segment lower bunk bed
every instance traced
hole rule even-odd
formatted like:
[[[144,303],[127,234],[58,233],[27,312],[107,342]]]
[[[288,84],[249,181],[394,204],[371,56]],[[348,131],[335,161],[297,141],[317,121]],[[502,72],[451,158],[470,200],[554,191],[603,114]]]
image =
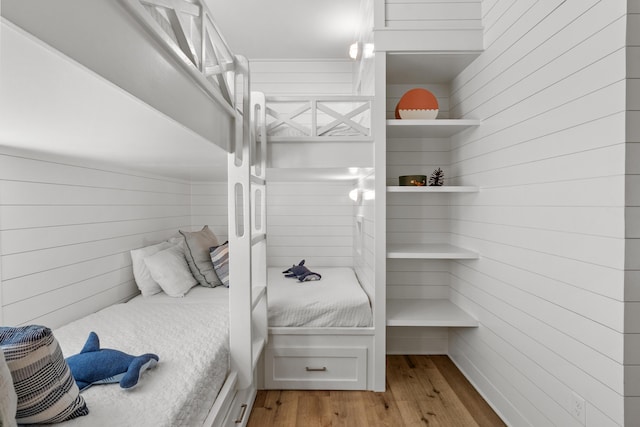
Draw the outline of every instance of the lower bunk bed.
[[[132,355],[151,353],[158,355],[159,361],[155,367],[144,372],[135,388],[126,391],[117,385],[94,385],[83,391],[82,395],[89,409],[89,414],[66,422],[68,426],[125,425],[138,426],[213,425],[213,406],[218,397],[223,400],[229,396],[218,395],[229,375],[229,314],[228,289],[222,287],[208,288],[197,285],[182,298],[174,298],[162,293],[146,297],[139,296],[127,303],[113,305],[53,331],[65,356],[79,354],[91,331],[98,335],[102,347],[116,349]]]
[[[314,272],[321,276],[320,280],[300,282],[296,279],[284,277],[283,268],[269,267],[268,272],[268,312],[269,338],[264,357],[264,389],[365,390],[373,388],[373,334],[371,302],[362,288],[353,269],[346,267],[326,267],[314,268]]]
[[[171,297],[163,293],[145,297],[139,296],[126,303],[116,304],[51,331],[46,328],[32,325],[17,333],[29,338],[16,339],[16,346],[11,349],[3,348],[13,374],[16,391],[32,390],[31,409],[18,413],[18,422],[35,424],[54,413],[59,412],[50,422],[72,417],[59,423],[64,426],[216,426],[245,425],[255,394],[255,386],[245,390],[236,390],[236,372],[230,371],[229,333],[229,289],[222,287],[210,288],[196,285],[182,298]],[[67,357],[81,353],[92,331],[99,337],[100,349],[115,349],[133,356],[153,354],[158,356],[159,361],[140,373],[135,386],[127,390],[116,384],[93,384],[79,393],[74,381],[61,392],[60,384],[74,379],[62,365],[62,355]],[[11,364],[11,351],[22,352],[20,369],[27,373],[22,381],[16,374],[16,366]],[[48,380],[51,384],[50,390],[45,390],[42,384]],[[30,345],[32,357],[24,355]],[[58,402],[50,403],[53,396]],[[119,380],[111,377],[110,382]]]

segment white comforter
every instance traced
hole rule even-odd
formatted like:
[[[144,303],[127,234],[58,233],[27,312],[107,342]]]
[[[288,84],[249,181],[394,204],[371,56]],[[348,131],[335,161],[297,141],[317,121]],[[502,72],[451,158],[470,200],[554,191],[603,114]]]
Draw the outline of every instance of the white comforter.
[[[144,372],[137,386],[130,390],[122,390],[118,384],[96,385],[82,392],[90,411],[89,415],[65,422],[64,426],[201,426],[227,376],[229,363],[228,336],[228,291],[198,287],[192,289],[185,298],[172,298],[162,295],[146,298],[138,297],[131,302],[112,306],[55,330],[54,335],[60,343],[65,356],[76,354],[81,350],[90,331],[95,331],[99,336],[102,348],[113,348],[135,355],[146,353],[156,353],[160,360],[155,368]]]
[[[318,267],[311,270],[323,275],[320,281],[299,282],[294,278],[285,278],[282,272],[287,268],[268,268],[268,322],[270,327],[284,326],[289,327],[367,327],[372,325],[372,317],[369,299],[361,287],[353,270],[345,267]]]

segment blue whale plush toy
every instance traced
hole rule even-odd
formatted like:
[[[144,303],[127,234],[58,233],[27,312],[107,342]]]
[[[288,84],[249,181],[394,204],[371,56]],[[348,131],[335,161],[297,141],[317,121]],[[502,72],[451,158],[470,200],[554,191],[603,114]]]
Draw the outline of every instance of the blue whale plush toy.
[[[304,266],[305,260],[303,260],[297,265],[293,265],[288,269],[282,272],[288,278],[297,278],[299,282],[321,280],[321,275],[317,273],[311,271],[306,267]]]
[[[154,367],[160,359],[157,355],[149,353],[136,357],[117,350],[109,349],[100,349],[99,338],[95,332],[90,332],[89,336],[80,353],[66,358],[69,367],[78,387],[81,391],[95,384],[120,383],[120,388],[129,389],[137,385],[140,377],[146,369]]]

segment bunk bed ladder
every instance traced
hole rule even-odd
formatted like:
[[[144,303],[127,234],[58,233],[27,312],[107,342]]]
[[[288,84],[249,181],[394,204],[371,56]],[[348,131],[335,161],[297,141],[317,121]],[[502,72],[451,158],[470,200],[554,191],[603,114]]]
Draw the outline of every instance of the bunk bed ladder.
[[[235,79],[236,83],[235,135],[228,158],[229,243],[230,301],[230,336],[231,370],[238,372],[238,389],[244,389],[254,384],[256,366],[267,338],[266,286],[266,251],[265,192],[266,188],[264,155],[266,154],[265,144],[257,140],[258,132],[253,124],[251,96],[249,89],[249,71],[247,59],[236,55],[235,65],[236,73]]]

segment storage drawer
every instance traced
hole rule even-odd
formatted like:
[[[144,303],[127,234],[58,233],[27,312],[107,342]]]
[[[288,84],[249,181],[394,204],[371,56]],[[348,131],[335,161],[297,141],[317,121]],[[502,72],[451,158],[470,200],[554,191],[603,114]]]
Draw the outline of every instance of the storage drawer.
[[[265,388],[270,389],[362,390],[366,389],[367,357],[367,348],[327,348],[323,347],[311,348],[287,347],[275,348],[267,348],[265,354]]]
[[[256,392],[254,388],[250,387],[246,389],[237,391],[230,406],[223,422],[222,426],[227,427],[239,427],[246,426],[253,404]]]

